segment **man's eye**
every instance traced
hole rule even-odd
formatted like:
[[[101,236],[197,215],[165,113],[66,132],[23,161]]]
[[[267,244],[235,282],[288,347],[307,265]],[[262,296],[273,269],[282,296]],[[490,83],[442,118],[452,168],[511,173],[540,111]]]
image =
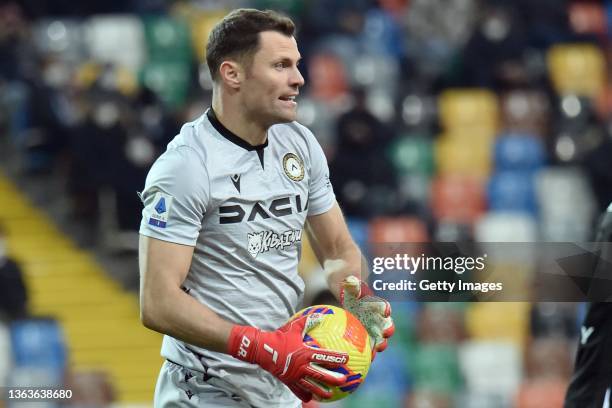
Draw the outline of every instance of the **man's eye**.
[[[280,69],[287,67],[285,66],[287,65],[283,62],[279,62],[274,65],[275,68]]]

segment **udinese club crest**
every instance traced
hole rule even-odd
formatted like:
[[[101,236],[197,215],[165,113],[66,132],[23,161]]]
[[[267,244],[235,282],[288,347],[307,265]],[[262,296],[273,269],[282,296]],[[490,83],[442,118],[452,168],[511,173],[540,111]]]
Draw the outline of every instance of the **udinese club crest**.
[[[283,168],[285,173],[291,180],[296,181],[301,181],[304,177],[304,166],[302,161],[296,154],[292,153],[287,153],[283,158]]]

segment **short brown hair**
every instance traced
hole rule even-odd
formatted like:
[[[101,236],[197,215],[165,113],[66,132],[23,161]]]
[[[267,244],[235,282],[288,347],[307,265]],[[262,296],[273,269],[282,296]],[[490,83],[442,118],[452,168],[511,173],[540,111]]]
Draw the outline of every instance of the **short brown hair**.
[[[294,36],[295,26],[291,19],[273,10],[262,10],[244,8],[234,10],[224,17],[211,31],[206,48],[206,60],[213,80],[219,80],[219,68],[223,61],[229,58],[235,59],[248,64],[259,47],[259,33],[265,31],[276,31],[288,36]]]

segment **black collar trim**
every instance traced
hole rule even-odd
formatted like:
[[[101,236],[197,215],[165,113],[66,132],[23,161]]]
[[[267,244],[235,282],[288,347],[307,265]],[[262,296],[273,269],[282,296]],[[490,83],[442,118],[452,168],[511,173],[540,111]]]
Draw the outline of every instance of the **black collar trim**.
[[[246,141],[235,134],[225,127],[218,119],[211,106],[206,113],[209,120],[213,127],[225,138],[229,141],[249,151],[258,151],[263,149],[268,146],[268,139],[262,144],[253,146]]]

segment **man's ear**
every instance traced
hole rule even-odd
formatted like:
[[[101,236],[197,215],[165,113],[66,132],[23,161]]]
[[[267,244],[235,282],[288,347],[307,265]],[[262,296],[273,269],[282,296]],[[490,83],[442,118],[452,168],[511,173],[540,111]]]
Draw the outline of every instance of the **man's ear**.
[[[220,76],[222,81],[231,88],[238,89],[240,85],[244,78],[244,73],[243,69],[241,65],[234,61],[226,60],[221,63],[219,70],[220,70]]]

